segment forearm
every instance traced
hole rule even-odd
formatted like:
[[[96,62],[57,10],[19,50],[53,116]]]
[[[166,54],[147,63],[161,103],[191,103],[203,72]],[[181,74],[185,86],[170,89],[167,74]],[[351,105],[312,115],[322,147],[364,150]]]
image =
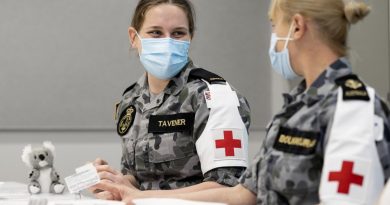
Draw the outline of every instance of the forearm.
[[[188,200],[200,201],[211,202],[216,202],[223,203],[231,205],[239,205],[243,204],[250,205],[256,205],[256,196],[252,192],[248,190],[244,187],[240,185],[233,187],[226,187],[214,189],[205,190],[196,192],[188,193],[183,193],[173,196],[177,198]]]
[[[183,188],[176,189],[170,190],[150,190],[139,192],[139,196],[140,198],[159,197],[171,197],[169,196],[175,197],[175,196],[180,194],[184,194],[201,191],[203,190],[207,190],[219,188],[222,188],[226,186],[224,186],[215,182],[204,182],[199,184]]]

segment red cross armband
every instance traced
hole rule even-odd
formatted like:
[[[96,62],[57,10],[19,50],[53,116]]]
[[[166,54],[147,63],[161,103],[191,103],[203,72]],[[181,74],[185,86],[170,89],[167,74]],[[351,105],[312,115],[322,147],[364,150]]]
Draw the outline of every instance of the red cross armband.
[[[379,137],[376,136],[375,125],[378,121],[375,116],[374,109],[375,93],[374,89],[367,87],[367,92],[369,96],[369,101],[358,99],[352,100],[343,98],[345,92],[341,86],[338,91],[338,98],[332,124],[328,125],[328,140],[325,151],[324,164],[322,172],[320,188],[320,196],[321,204],[331,205],[336,204],[376,204],[380,193],[384,186],[384,175],[376,147],[375,140]]]
[[[206,100],[207,105],[210,110],[208,121],[201,135],[196,142],[196,146],[200,161],[203,174],[213,169],[221,167],[247,167],[248,163],[248,133],[240,115],[238,108],[240,105],[236,92],[232,90],[228,83],[224,84],[210,84],[205,81],[208,85],[209,91],[205,91],[204,95]]]

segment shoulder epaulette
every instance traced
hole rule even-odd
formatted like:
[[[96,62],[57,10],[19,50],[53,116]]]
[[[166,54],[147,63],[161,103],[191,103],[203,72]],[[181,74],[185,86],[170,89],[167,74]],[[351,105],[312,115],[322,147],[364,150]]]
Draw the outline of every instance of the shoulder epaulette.
[[[125,90],[122,95],[124,95],[129,91],[134,88],[134,86],[137,84],[135,83],[134,83],[127,88]]]
[[[336,84],[342,87],[343,93],[343,99],[344,101],[351,100],[359,100],[368,101],[371,99],[370,98],[365,85],[364,84],[356,75],[352,74],[336,79]]]
[[[225,79],[216,74],[201,68],[196,68],[192,70],[191,69],[189,76],[190,74],[190,77],[198,79],[202,79],[205,80],[211,84],[219,82],[226,82]]]

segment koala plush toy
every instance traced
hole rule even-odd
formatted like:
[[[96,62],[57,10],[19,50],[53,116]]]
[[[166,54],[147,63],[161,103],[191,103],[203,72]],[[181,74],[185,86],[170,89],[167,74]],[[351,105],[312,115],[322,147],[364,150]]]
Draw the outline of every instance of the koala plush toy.
[[[34,148],[30,145],[28,145],[24,148],[22,156],[22,160],[28,167],[32,169],[31,173],[29,174],[29,178],[30,182],[28,185],[28,190],[30,194],[48,193],[59,194],[63,193],[65,186],[59,182],[60,178],[58,174],[55,170],[53,166],[53,161],[55,148],[51,142],[45,141],[47,142],[43,142],[43,146]]]

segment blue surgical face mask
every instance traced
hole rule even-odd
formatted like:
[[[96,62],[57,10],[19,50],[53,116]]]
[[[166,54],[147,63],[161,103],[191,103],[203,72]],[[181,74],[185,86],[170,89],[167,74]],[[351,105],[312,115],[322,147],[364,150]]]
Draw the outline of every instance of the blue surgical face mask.
[[[292,40],[291,36],[293,28],[294,28],[292,23],[289,31],[288,36],[284,38],[282,37],[277,37],[276,33],[272,33],[271,37],[271,41],[270,45],[269,54],[272,68],[278,73],[282,75],[285,79],[293,79],[299,76],[296,74],[291,66],[289,55],[289,52],[287,46],[289,41]],[[276,49],[276,45],[279,40],[283,40],[286,41],[283,49],[281,52],[277,52]]]
[[[170,79],[179,73],[184,67],[188,62],[188,54],[190,43],[189,41],[185,41],[177,40],[170,38],[142,38],[137,34],[137,35],[141,41],[142,46],[142,50],[139,55],[140,55],[140,60],[144,67],[147,72],[159,79],[166,80]]]

